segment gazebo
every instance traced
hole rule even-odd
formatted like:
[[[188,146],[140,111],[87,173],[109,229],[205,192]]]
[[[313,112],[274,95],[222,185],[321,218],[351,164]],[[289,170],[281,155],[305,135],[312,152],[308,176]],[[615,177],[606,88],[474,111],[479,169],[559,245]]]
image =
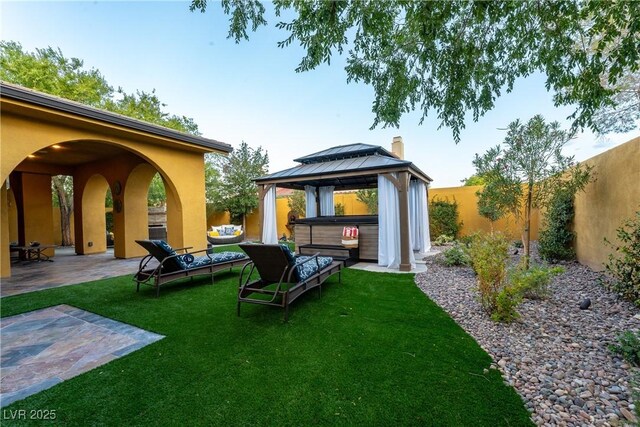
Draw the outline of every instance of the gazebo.
[[[305,190],[306,202],[306,218],[296,221],[295,230],[296,249],[300,252],[305,248],[328,255],[335,255],[341,251],[342,226],[355,226],[359,228],[360,247],[355,256],[361,259],[375,261],[382,266],[409,272],[415,265],[415,252],[424,253],[430,250],[428,207],[428,185],[433,180],[411,162],[403,159],[403,145],[401,137],[395,137],[392,146],[393,153],[379,146],[359,143],[334,147],[296,159],[298,166],[255,179],[259,189],[260,232],[263,243],[276,243],[278,239],[276,221],[276,187]],[[334,191],[365,189],[378,188],[378,215],[335,216],[333,197]]]

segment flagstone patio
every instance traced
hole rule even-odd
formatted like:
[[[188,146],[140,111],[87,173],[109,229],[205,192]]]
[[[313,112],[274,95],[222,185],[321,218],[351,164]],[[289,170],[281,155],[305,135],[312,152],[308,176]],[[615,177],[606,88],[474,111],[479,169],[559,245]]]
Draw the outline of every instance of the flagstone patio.
[[[59,305],[2,319],[0,330],[0,338],[2,345],[0,352],[2,370],[0,374],[0,406],[4,407],[16,401],[51,387],[61,382],[137,350],[165,337],[67,305]]]

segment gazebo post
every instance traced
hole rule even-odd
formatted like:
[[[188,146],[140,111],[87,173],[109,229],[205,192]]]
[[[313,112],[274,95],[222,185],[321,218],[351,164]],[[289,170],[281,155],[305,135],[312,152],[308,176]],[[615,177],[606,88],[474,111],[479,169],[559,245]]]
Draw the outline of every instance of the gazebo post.
[[[410,250],[409,209],[409,201],[408,194],[410,174],[406,171],[401,171],[398,175],[400,185],[398,189],[399,205],[400,238],[401,254],[401,258],[399,268],[400,271],[411,271],[410,256]]]
[[[316,186],[315,189],[316,210],[316,217],[320,217],[321,215],[320,201],[319,188],[320,187]]]

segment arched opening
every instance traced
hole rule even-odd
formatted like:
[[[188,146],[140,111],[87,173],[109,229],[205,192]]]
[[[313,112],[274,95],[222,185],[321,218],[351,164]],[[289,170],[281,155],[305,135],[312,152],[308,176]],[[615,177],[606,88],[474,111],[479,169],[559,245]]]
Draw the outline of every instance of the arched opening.
[[[107,247],[106,242],[106,212],[105,203],[107,192],[109,185],[104,176],[96,174],[89,178],[84,187],[81,201],[82,203],[82,242],[76,242],[76,253],[87,254],[105,252]]]
[[[140,163],[130,173],[125,184],[123,203],[127,223],[122,225],[126,239],[131,242],[140,239],[155,238],[165,240],[175,246],[182,246],[182,210],[180,200],[171,185],[157,169],[148,163]],[[134,254],[144,255],[145,251],[141,248],[134,247]],[[116,243],[116,258],[120,255],[119,248]]]
[[[160,173],[156,173],[153,177],[150,183],[148,193],[148,197],[149,239],[167,240],[167,197],[164,182]]]

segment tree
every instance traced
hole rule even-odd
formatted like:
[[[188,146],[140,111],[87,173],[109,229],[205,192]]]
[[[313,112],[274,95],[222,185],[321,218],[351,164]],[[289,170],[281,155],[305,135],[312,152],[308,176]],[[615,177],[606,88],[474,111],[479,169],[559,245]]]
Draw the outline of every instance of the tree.
[[[52,187],[54,191],[54,205],[58,206],[60,210],[61,222],[61,231],[62,235],[61,244],[63,246],[69,246],[73,245],[73,239],[71,235],[70,221],[73,210],[73,179],[71,176],[59,175],[52,177]]]
[[[162,177],[158,172],[153,177],[149,186],[148,192],[147,201],[149,207],[158,207],[166,205],[166,192],[164,184]]]
[[[243,141],[238,149],[234,150],[229,156],[219,156],[218,161],[222,176],[219,187],[219,202],[221,207],[228,211],[233,219],[241,219],[244,228],[246,231],[246,216],[258,207],[259,200],[257,187],[253,180],[268,173],[268,155],[266,150],[263,154],[262,148],[252,149]]]
[[[305,193],[300,190],[294,190],[292,195],[288,199],[288,205],[289,209],[300,217],[304,217],[306,214],[306,204]]]
[[[77,58],[66,58],[60,49],[47,48],[37,49],[32,53],[23,51],[21,44],[13,41],[0,41],[0,79],[9,82],[95,107],[107,110],[183,132],[199,135],[198,125],[191,118],[173,115],[162,111],[166,104],[161,103],[153,89],[151,93],[137,90],[135,94],[128,94],[119,87],[116,93],[97,69],[85,69],[83,61]],[[72,177],[57,176],[52,178],[52,189],[61,212],[62,245],[71,245],[70,216],[73,211]],[[161,177],[157,174],[151,183],[149,204],[156,205],[166,202],[166,195]],[[114,98],[117,92],[119,99]]]
[[[504,147],[499,145],[489,150],[482,156],[476,155],[473,163],[477,170],[477,174],[483,176],[488,184],[480,194],[480,200],[489,199],[485,204],[493,204],[500,215],[510,212],[518,217],[520,213],[524,213],[523,241],[525,254],[525,267],[528,267],[528,259],[530,252],[530,221],[532,208],[543,206],[548,202],[552,194],[566,182],[566,171],[574,165],[573,157],[562,156],[561,150],[568,141],[574,137],[572,133],[561,129],[559,122],[546,123],[542,115],[536,115],[525,124],[517,120],[509,124],[507,135],[503,143]],[[580,175],[584,170],[578,166],[569,176]],[[571,185],[584,187],[588,179]]]
[[[505,91],[510,93],[516,79],[538,72],[546,73],[546,88],[555,90],[554,101],[556,105],[575,105],[576,109],[572,115],[574,129],[588,127],[597,131],[594,113],[612,101],[618,82],[627,74],[640,70],[640,9],[634,1],[569,0],[560,2],[527,0],[514,2],[494,1],[438,2],[422,1],[327,1],[273,0],[275,14],[289,13],[294,17],[288,22],[280,21],[275,26],[288,34],[277,46],[284,47],[299,43],[306,51],[295,72],[309,71],[324,63],[330,64],[332,55],[346,53],[347,82],[362,82],[373,86],[375,97],[372,107],[374,117],[372,128],[379,124],[398,127],[401,115],[416,109],[422,110],[422,120],[434,109],[441,125],[450,127],[457,142],[468,110],[475,120],[494,107],[495,99]],[[238,42],[248,38],[248,27],[254,30],[266,24],[264,5],[258,0],[239,1],[223,0],[221,4],[224,13],[231,16],[228,37]],[[207,0],[192,0],[190,10],[205,12]]]
[[[377,188],[375,189],[362,189],[357,191],[356,194],[357,200],[365,204],[367,208],[368,213],[374,215],[378,213],[378,192]]]
[[[622,76],[615,88],[605,84],[609,89],[615,91],[615,95],[611,98],[611,102],[604,106],[598,109],[594,116],[594,120],[597,124],[598,132],[601,136],[608,133],[624,133],[638,128],[638,121],[640,121],[640,71],[635,73],[629,73]]]
[[[460,181],[462,182],[464,186],[475,186],[482,185],[486,184],[484,178],[474,174],[468,178],[464,178],[464,179]]]

